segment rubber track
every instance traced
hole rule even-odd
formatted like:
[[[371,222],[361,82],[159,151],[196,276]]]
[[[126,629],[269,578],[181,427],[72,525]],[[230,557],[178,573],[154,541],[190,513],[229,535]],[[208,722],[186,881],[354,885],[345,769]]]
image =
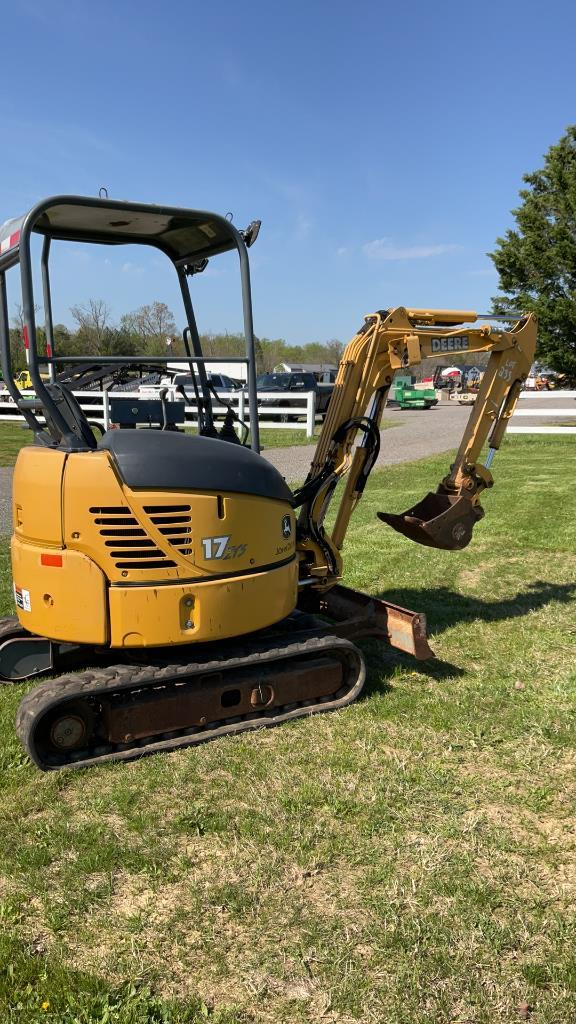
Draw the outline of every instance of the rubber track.
[[[285,646],[265,647],[257,651],[251,650],[233,657],[193,663],[179,663],[155,667],[121,664],[91,671],[69,674],[50,680],[30,692],[23,700],[18,710],[16,722],[17,735],[34,763],[43,770],[52,770],[63,767],[82,767],[117,760],[124,761],[163,751],[169,751],[207,741],[222,736],[274,725],[300,717],[343,707],[355,700],[363,688],[366,672],[364,660],[359,649],[349,641],[338,637],[315,637],[299,642],[287,642]],[[220,720],[201,727],[191,727],[150,740],[140,740],[130,744],[98,746],[91,752],[72,751],[69,760],[58,763],[44,761],[34,745],[35,731],[43,716],[63,702],[102,695],[110,696],[131,689],[137,690],[156,686],[162,689],[189,681],[194,675],[252,667],[306,655],[339,652],[348,668],[348,677],[353,668],[353,685],[343,684],[333,696],[315,701],[309,700],[302,703]]]
[[[16,616],[0,618],[0,644],[13,636],[25,638],[31,634],[22,626]],[[7,679],[0,675],[0,686],[15,685],[23,680]]]
[[[0,618],[0,644],[9,635],[21,633],[23,636],[30,635],[26,629],[22,627],[16,615],[11,617]]]

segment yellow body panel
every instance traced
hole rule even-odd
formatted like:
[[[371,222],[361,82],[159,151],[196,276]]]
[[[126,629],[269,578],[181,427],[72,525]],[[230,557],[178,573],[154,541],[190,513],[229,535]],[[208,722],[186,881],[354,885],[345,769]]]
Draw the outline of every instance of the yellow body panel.
[[[132,491],[121,482],[107,451],[68,453],[32,446],[19,453],[14,478],[15,535],[12,548],[13,574],[16,587],[28,595],[17,609],[21,623],[32,632],[60,641],[135,647],[198,642],[239,635],[261,629],[289,615],[297,603],[298,568],[295,517],[289,502],[229,492],[217,494],[168,491]],[[52,554],[62,554],[62,567],[42,564],[41,556],[50,547]]]
[[[295,556],[295,516],[287,502],[242,494],[215,494],[169,491],[130,491],[117,477],[108,454],[103,452],[69,454],[66,466],[64,484],[64,544],[90,556],[103,570],[110,581],[136,583],[185,580],[242,572],[253,572],[262,566],[272,566]],[[288,539],[283,536],[282,521],[287,514],[290,518],[291,530]],[[223,550],[221,544],[202,543],[222,537],[229,538]],[[152,569],[145,566],[146,558],[153,563]],[[205,558],[206,550],[213,556]]]
[[[47,545],[62,546],[62,480],[66,458],[65,453],[38,446],[27,446],[20,451],[16,463],[13,480],[13,517],[15,534],[22,539]]]
[[[295,560],[287,565],[262,573],[195,584],[173,584],[165,586],[121,587],[116,585],[109,589],[110,617],[112,628],[111,647],[140,647],[150,645],[175,644],[211,641],[240,635],[266,627],[284,618],[294,609],[297,597],[298,564]]]
[[[93,561],[80,552],[46,547],[26,543],[14,535],[11,545],[13,575],[19,621],[28,631],[57,640],[80,643],[105,644],[108,639],[108,621],[105,576]],[[42,565],[42,554],[51,558],[61,556],[62,565]]]

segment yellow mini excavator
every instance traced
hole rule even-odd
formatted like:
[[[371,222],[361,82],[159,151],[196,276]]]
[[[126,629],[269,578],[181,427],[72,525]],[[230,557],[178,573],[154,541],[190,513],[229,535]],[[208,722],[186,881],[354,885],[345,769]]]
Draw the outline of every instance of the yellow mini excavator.
[[[7,683],[46,676],[21,702],[16,732],[34,762],[45,770],[141,756],[345,706],[359,695],[365,678],[364,659],[354,640],[369,634],[419,658],[431,657],[423,616],[343,587],[341,550],[352,511],[361,496],[380,447],[379,424],[394,374],[437,352],[492,353],[454,464],[436,491],[400,515],[379,513],[380,519],[413,541],[448,550],[465,548],[483,512],[479,496],[493,483],[489,468],[534,357],[537,324],[533,315],[508,315],[505,322],[470,312],[399,307],[370,314],[345,351],[308,478],[295,492],[260,454],[248,252],[258,233],[259,221],[239,232],[228,219],[209,212],[64,195],[41,201],[24,217],[0,227],[0,347],[5,384],[34,435],[34,443],[20,451],[14,473],[12,561],[16,617],[0,621],[0,679]],[[157,422],[138,429],[109,429],[98,438],[72,392],[75,371],[80,377],[95,355],[68,357],[55,351],[49,272],[50,245],[54,240],[108,246],[139,243],[159,250],[174,264],[188,324],[182,336],[195,395],[183,394],[198,410],[198,436],[176,430],[161,398]],[[232,406],[219,430],[214,424],[211,387],[200,342],[190,284],[211,259],[230,250],[238,253],[244,318],[251,448],[239,440]],[[19,265],[28,363],[35,397],[22,397],[11,367],[6,272]],[[33,289],[32,242],[39,239],[47,353],[38,352]],[[99,357],[112,371],[151,364],[150,355]],[[338,481],[346,475],[333,528],[323,523]],[[50,379],[42,377],[39,363],[48,364]],[[486,439],[489,451],[483,465],[479,460]]]

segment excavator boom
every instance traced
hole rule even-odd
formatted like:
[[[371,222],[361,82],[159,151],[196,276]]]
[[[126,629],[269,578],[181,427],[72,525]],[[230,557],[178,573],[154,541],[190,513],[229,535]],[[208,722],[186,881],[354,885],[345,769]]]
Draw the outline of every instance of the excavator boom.
[[[395,371],[418,365],[424,358],[447,353],[490,352],[490,358],[453,465],[436,490],[401,514],[378,513],[380,519],[408,538],[424,545],[451,550],[463,549],[470,541],[474,525],[485,515],[479,501],[480,493],[494,482],[488,469],[501,441],[534,357],[537,325],[534,314],[508,314],[504,325],[498,316],[480,315],[472,311],[397,308],[367,315],[363,326],[347,347],[341,360],[335,388],[307,480],[300,493],[299,533],[304,567],[319,589],[326,589],[336,583],[341,570],[340,552],[351,516],[379,451],[379,426]],[[339,504],[334,526],[329,533],[324,527],[324,518],[338,480],[347,473],[347,480]],[[479,460],[486,441],[489,450],[484,465]],[[360,444],[354,448],[359,430],[363,436]]]

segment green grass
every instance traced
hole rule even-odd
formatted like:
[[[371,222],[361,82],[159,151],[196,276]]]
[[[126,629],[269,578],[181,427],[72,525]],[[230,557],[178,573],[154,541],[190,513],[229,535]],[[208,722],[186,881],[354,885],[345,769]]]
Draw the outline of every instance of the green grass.
[[[19,450],[25,445],[30,443],[32,439],[32,433],[18,424],[0,424],[0,466],[9,466],[14,465]],[[309,439],[303,429],[264,428],[260,433],[261,447],[266,450],[284,447],[316,444],[320,431],[319,424],[316,429],[314,439]],[[398,425],[402,421],[394,419],[395,420],[384,420],[381,425],[382,430]]]
[[[308,438],[305,431],[301,429],[278,428],[268,427],[260,429],[260,442],[263,450],[293,446],[310,445],[316,444],[320,433],[321,425],[317,424],[315,431],[314,439]],[[399,419],[384,419],[381,424],[381,430],[383,430],[400,425],[403,420]]]
[[[285,429],[272,427],[268,428],[260,429],[260,443],[262,450],[267,450],[286,447],[309,445],[316,445],[320,432],[320,425],[317,425],[313,438],[308,438],[304,429]]]
[[[9,466],[14,465],[18,453],[22,447],[32,441],[32,434],[30,430],[19,424],[6,424],[0,424],[0,466]]]
[[[418,663],[366,642],[370,676],[362,698],[348,710],[125,765],[43,775],[30,766],[14,737],[14,715],[25,686],[5,687],[0,694],[0,1021],[54,1024],[173,1022],[354,1024],[505,1024],[521,1020],[519,1005],[529,1003],[533,1024],[566,1024],[576,1018],[574,902],[576,895],[575,776],[576,535],[572,496],[576,454],[571,438],[511,437],[493,465],[497,484],[485,497],[486,516],[465,552],[447,553],[412,545],[375,519],[377,509],[402,510],[436,484],[450,462],[448,456],[387,468],[372,477],[345,545],[346,583],[427,613],[436,662]],[[10,611],[5,548],[2,599]]]

